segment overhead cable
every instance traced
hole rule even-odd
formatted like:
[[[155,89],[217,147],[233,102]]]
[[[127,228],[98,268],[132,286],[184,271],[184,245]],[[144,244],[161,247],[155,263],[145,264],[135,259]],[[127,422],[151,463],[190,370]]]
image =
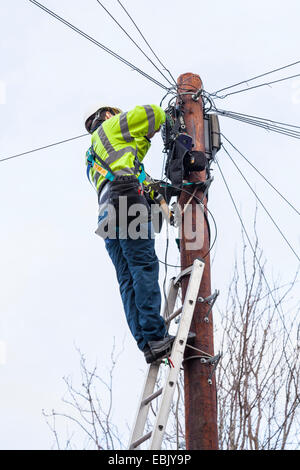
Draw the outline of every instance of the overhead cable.
[[[265,177],[249,159],[243,154],[240,151],[223,133],[221,133],[222,137],[224,137],[226,140],[239,155],[253,168],[266,182],[291,208],[299,215],[300,215],[300,213],[293,204],[291,204],[283,194]]]
[[[220,89],[212,93],[212,95],[216,95],[220,92],[241,85],[265,76],[282,70],[287,68],[291,67],[300,63],[300,60],[294,62],[278,68],[272,70],[261,74],[242,81],[226,87]]]
[[[219,115],[226,117],[258,127],[262,128],[268,131],[274,132],[294,138],[300,139],[300,131],[296,130],[299,126],[292,125],[278,122],[262,118],[252,118],[251,115],[244,115],[240,113],[236,113],[231,111],[223,110],[214,107],[214,112]]]
[[[240,122],[258,127],[270,132],[274,132],[283,135],[297,139],[299,139],[300,137],[300,132],[287,129],[283,127],[270,125],[269,124],[258,121],[240,117],[237,116],[229,113],[225,113],[227,114],[220,114],[223,116],[228,117],[235,120]]]
[[[106,12],[113,20],[126,35],[140,51],[156,69],[165,79],[172,87],[173,85],[173,84],[163,73],[151,59],[143,50],[137,43],[129,34],[126,30],[115,18],[110,12],[103,4],[100,0],[97,0],[98,3]]]
[[[236,112],[227,110],[217,110],[220,112],[228,113],[243,117],[247,118],[251,118],[255,119],[259,121],[263,121],[274,124],[279,124],[283,126],[293,128],[300,129],[300,126],[296,125],[289,124],[277,121],[271,119],[265,118],[260,117],[246,114]]]
[[[88,136],[90,134],[86,133],[81,135],[70,138],[60,141],[50,144],[40,147],[27,151],[17,154],[13,155],[8,157],[0,158],[0,162],[1,162],[19,157],[35,152],[52,147],[58,145],[84,137]]]
[[[128,11],[124,6],[120,0],[117,0],[119,4],[127,15],[139,33],[143,39],[146,44],[149,48],[157,60],[163,68],[169,74],[175,85],[176,85],[176,81],[174,77],[168,69],[163,63],[154,51],[153,49],[143,34],[141,30],[131,16]]]
[[[244,88],[243,89],[228,93],[224,95],[220,96],[214,94],[210,94],[216,98],[223,99],[229,96],[237,94],[248,91],[264,86],[269,86],[273,84],[281,82],[298,77],[300,77],[300,74],[297,74],[290,76],[279,79],[272,81],[264,83],[250,87]]]
[[[284,240],[298,260],[300,263],[300,258],[286,237],[272,216],[264,204],[243,174],[242,172],[232,157],[229,153],[223,143],[222,146],[224,150],[234,165],[237,170],[252,192],[257,200],[263,208],[273,223]]]
[[[283,318],[278,307],[278,305],[274,297],[271,289],[262,267],[259,259],[257,255],[247,231],[244,223],[236,204],[228,185],[225,177],[223,173],[219,164],[218,160],[216,159],[216,163],[220,172],[221,176],[230,198],[240,222],[242,228],[245,234],[254,257],[259,267],[262,276],[266,284],[269,294],[272,299],[275,308],[278,313],[289,340],[293,347],[293,345],[290,336],[290,334],[287,329]]]
[[[98,41],[69,22],[41,4],[35,0],[27,0],[32,3],[70,28],[76,32],[108,53],[132,69],[136,71],[142,75],[146,78],[162,88],[169,91],[169,88],[161,83],[157,80],[134,65],[130,62],[119,55]]]

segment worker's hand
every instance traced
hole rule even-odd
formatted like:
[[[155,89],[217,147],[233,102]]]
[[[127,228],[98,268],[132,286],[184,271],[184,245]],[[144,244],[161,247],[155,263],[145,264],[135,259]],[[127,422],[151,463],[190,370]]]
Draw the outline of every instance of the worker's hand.
[[[156,133],[159,132],[161,127],[159,127],[159,129],[150,134],[147,135],[148,139],[149,139],[153,138]]]

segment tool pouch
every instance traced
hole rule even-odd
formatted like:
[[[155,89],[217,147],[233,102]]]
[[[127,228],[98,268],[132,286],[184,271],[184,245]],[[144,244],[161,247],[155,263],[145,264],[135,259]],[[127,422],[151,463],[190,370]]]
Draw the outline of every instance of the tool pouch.
[[[140,184],[135,176],[124,176],[120,177],[117,177],[114,181],[106,183],[99,196],[99,206],[98,227],[96,231],[98,235],[103,237],[103,233],[107,233],[104,228],[109,225],[110,229],[121,228],[127,228],[131,222],[137,218],[140,223],[148,223],[151,219],[151,214],[150,207],[144,194],[142,193]]]
[[[111,183],[110,184],[110,191],[109,202],[114,206],[119,224],[125,225],[129,226],[130,222],[140,215],[143,222],[148,222],[150,219],[150,208],[146,198],[141,189],[142,187],[135,176],[131,177],[124,176],[118,178]]]

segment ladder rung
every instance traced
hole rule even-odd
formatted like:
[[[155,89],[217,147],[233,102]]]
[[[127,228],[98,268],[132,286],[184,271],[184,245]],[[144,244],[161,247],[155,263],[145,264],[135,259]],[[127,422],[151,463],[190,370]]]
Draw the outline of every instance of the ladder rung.
[[[163,388],[161,388],[155,392],[147,397],[141,402],[141,406],[145,406],[146,405],[161,394],[163,390]]]
[[[186,268],[178,274],[178,276],[174,279],[174,283],[175,285],[179,283],[180,281],[181,283],[181,279],[192,272],[193,266],[194,265],[190,266]]]
[[[168,324],[169,323],[182,312],[182,306],[179,308],[166,318],[165,322]]]
[[[151,436],[152,435],[152,431],[150,431],[150,432],[146,434],[132,443],[130,447],[130,449],[133,449],[137,447],[145,441],[149,439]]]

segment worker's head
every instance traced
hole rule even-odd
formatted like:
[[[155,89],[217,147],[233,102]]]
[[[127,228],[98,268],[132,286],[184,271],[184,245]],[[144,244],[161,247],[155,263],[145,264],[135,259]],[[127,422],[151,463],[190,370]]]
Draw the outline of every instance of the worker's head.
[[[92,113],[88,113],[88,114],[85,120],[85,126],[88,132],[91,134],[106,120],[109,119],[115,115],[120,113],[122,112],[119,108],[107,106],[101,106],[101,107],[97,109],[97,111]]]

